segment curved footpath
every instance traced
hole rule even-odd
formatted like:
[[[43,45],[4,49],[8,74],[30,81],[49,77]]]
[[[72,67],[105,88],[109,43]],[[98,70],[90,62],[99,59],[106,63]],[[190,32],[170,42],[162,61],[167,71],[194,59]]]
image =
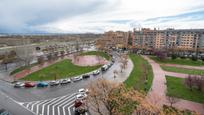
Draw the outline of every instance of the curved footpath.
[[[172,67],[176,67],[180,68],[191,69],[204,70],[204,66],[191,66],[185,65],[171,64],[160,64],[162,65]]]
[[[166,80],[165,75],[173,75],[171,76],[177,75],[174,77],[178,77],[180,75],[181,75],[180,77],[182,78],[186,77],[186,73],[185,75],[183,75],[179,73],[173,73],[163,71],[159,65],[157,63],[146,56],[143,56],[151,65],[153,69],[154,79],[153,78],[152,89],[149,91],[148,96],[148,97],[152,99],[148,99],[152,102],[155,102],[157,105],[157,102],[160,106],[164,104],[169,105],[169,104],[166,97]],[[186,100],[180,99],[179,100],[179,101],[172,106],[174,106],[181,109],[187,109],[198,112],[199,113],[202,115],[204,114],[204,104],[202,104]]]

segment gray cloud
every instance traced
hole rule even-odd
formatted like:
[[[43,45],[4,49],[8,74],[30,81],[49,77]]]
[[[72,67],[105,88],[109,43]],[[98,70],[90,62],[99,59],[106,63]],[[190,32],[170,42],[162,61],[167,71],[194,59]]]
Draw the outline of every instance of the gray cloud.
[[[36,32],[36,30],[33,30],[33,26],[44,24],[55,21],[65,18],[69,18],[87,13],[93,12],[105,6],[108,4],[108,0],[14,0],[1,0],[0,3],[0,32],[10,32],[19,33],[19,32],[23,33]]]

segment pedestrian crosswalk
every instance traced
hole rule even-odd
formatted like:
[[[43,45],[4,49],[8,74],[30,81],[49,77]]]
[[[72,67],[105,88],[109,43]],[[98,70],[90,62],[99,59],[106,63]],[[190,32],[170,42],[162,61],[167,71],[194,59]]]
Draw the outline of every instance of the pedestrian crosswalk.
[[[74,115],[74,113],[73,109],[72,109],[74,104],[76,93],[75,93],[71,95],[67,95],[60,97],[44,100],[30,102],[18,103],[20,104],[31,111],[37,115]]]

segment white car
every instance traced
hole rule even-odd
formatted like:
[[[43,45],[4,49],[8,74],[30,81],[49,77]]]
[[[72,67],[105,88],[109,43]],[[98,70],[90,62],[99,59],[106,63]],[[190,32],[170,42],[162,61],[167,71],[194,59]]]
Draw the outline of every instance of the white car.
[[[60,81],[60,84],[63,85],[64,84],[71,83],[71,80],[69,79],[64,79]]]
[[[25,86],[25,84],[21,82],[18,82],[14,84],[15,89],[16,88],[20,88]]]
[[[74,82],[79,81],[83,79],[82,76],[78,76],[76,77],[75,77],[72,79]]]
[[[95,70],[93,73],[93,75],[97,75],[100,74],[100,70]]]
[[[51,86],[55,86],[59,85],[60,82],[58,81],[50,81],[49,84]]]
[[[86,89],[82,88],[78,90],[78,92],[84,94],[88,93],[88,89]]]
[[[84,100],[87,96],[87,94],[83,94],[81,93],[76,95],[76,100]]]

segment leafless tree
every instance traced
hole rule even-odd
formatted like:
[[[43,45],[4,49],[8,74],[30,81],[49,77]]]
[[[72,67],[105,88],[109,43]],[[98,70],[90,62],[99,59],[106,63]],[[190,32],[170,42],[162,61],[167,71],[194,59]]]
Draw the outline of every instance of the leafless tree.
[[[112,115],[113,113],[113,108],[108,102],[109,98],[109,94],[113,91],[116,86],[116,85],[111,83],[108,81],[104,79],[99,79],[99,80],[89,85],[89,87],[88,87],[90,92],[89,93],[88,100],[88,104],[92,110],[96,112],[101,115],[103,115],[107,114]],[[108,113],[104,113],[104,109],[106,112]]]
[[[173,105],[174,104],[178,102],[178,99],[174,97],[171,96],[167,96],[167,100],[170,104],[171,108]]]
[[[193,89],[193,84],[194,80],[193,82],[193,77],[190,75],[187,76],[189,77],[185,78],[185,84],[189,87],[192,92]]]
[[[43,56],[39,56],[41,57],[38,57],[38,65],[39,63],[41,67],[43,65],[45,61]]]
[[[200,76],[195,76],[194,79],[194,84],[196,88],[200,91],[202,91],[202,89],[204,85],[204,78]]]
[[[30,46],[30,39],[26,38],[27,39],[22,39],[23,43],[24,44],[20,47],[16,47],[15,50],[16,53],[18,57],[24,61],[25,65],[26,66],[30,66],[32,59],[33,61],[34,55],[33,54],[34,50],[32,46]]]
[[[131,89],[127,89],[124,85],[120,84],[116,84],[112,82],[108,81],[104,79],[100,79],[96,81],[89,85],[89,94],[87,100],[89,108],[98,114],[103,115],[118,115],[133,114],[139,112],[145,112],[156,113],[159,111],[158,110],[155,106],[151,105],[148,101],[145,100],[145,95],[135,90]],[[131,106],[131,109],[128,109],[130,108]],[[135,111],[134,112],[134,113],[131,112]]]

